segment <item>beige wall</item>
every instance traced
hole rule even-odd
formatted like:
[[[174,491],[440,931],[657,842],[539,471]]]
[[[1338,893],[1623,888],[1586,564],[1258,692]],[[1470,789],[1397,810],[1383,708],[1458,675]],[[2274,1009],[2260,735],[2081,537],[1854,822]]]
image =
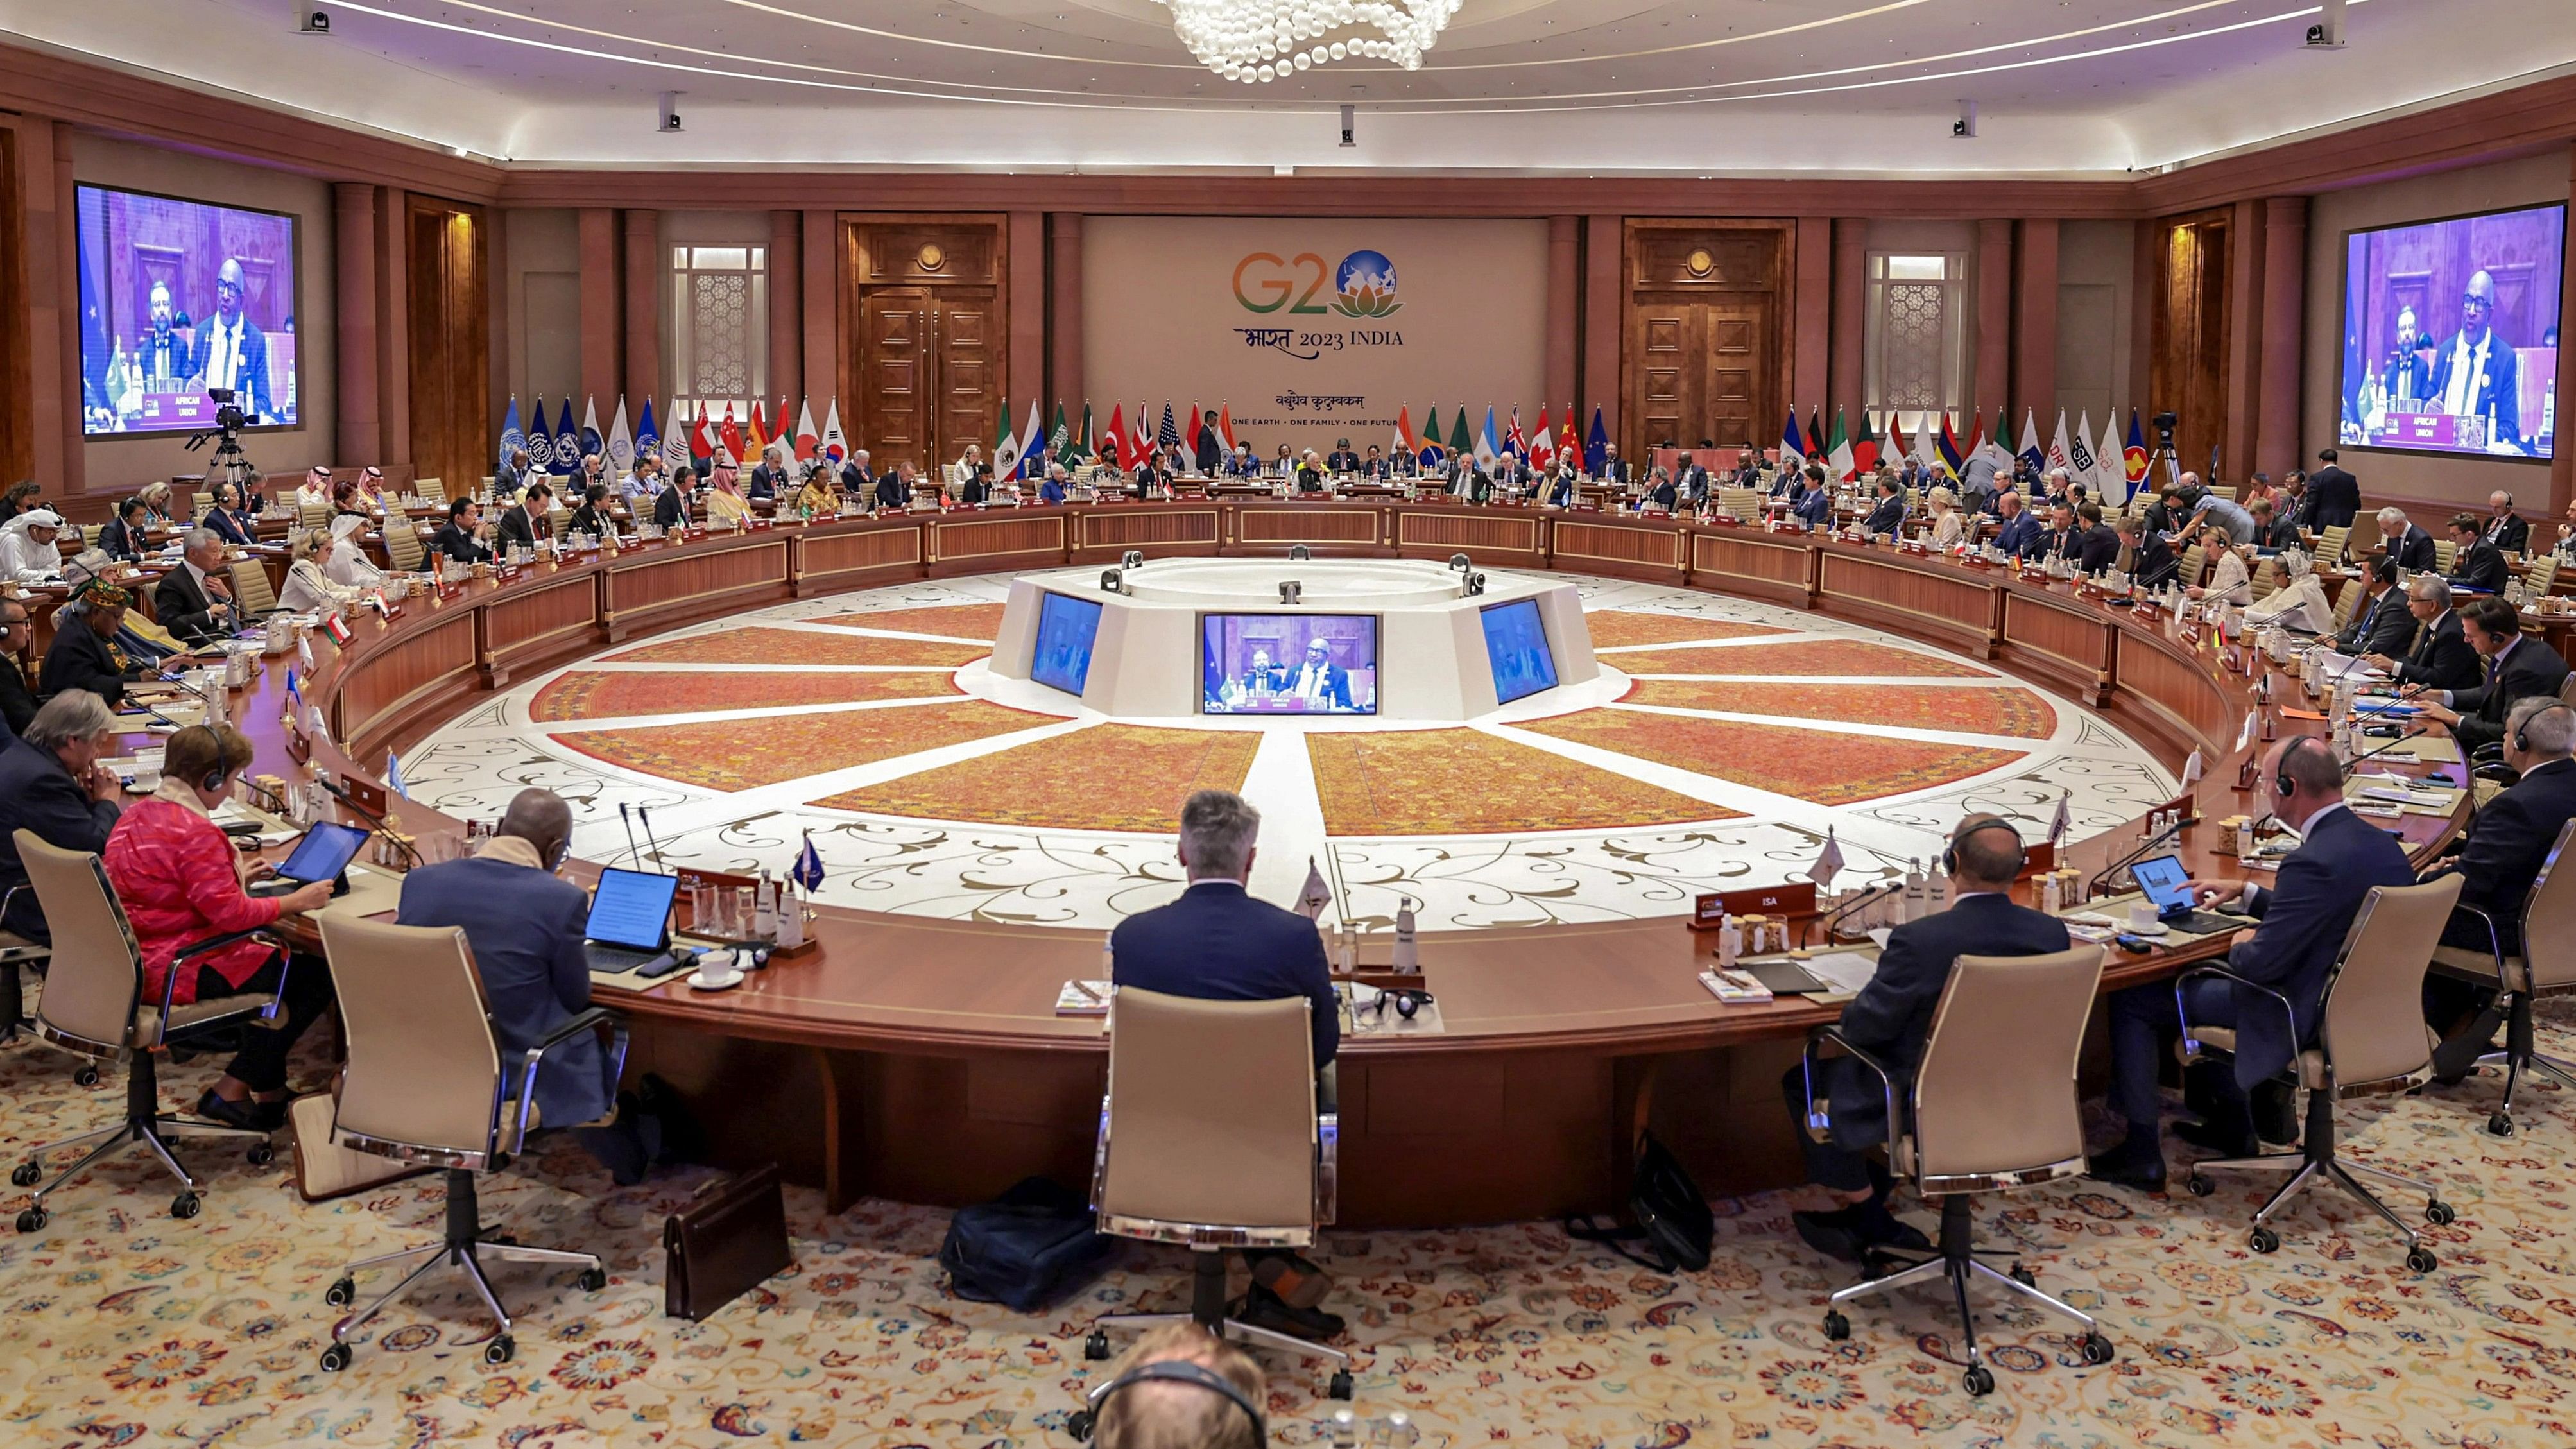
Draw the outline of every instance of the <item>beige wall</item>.
[[[292,214],[297,218],[297,299],[295,309],[298,423],[291,429],[245,431],[242,447],[254,465],[267,474],[297,475],[313,463],[357,463],[331,457],[336,426],[332,198],[328,184],[285,173],[69,130],[76,181]],[[146,481],[205,471],[214,444],[190,453],[184,433],[91,439],[83,443],[86,492],[91,495],[127,493]]]
[[[2066,221],[2060,225],[2059,252],[2056,401],[2073,425],[2088,412],[2092,426],[2091,442],[2098,443],[2106,413],[2116,413],[2124,429],[2128,409],[2135,404],[2143,416],[2153,412],[2132,388],[2133,276],[2134,225],[2126,221]],[[2053,428],[2053,419],[2042,419],[2042,430]]]
[[[579,227],[577,213],[568,209],[512,209],[503,214],[507,334],[496,342],[505,348],[507,391],[499,406],[504,413],[511,395],[519,400],[523,424],[533,425],[529,411],[538,395],[546,398],[550,433],[564,398],[579,389],[581,352]]]
[[[1417,430],[1436,402],[1445,435],[1458,405],[1471,407],[1471,437],[1491,405],[1500,435],[1515,405],[1531,427],[1543,400],[1548,228],[1543,220],[1365,220],[1355,219],[1092,217],[1083,224],[1084,377],[1098,422],[1116,405],[1230,407],[1238,433],[1266,457],[1282,442],[1325,450],[1345,436],[1358,451],[1390,440],[1400,407],[1408,407]],[[1395,266],[1397,310],[1381,318],[1353,318],[1331,310],[1292,316],[1290,307],[1335,303],[1333,270],[1357,249],[1377,250]],[[1248,310],[1237,299],[1237,263],[1258,252],[1289,260],[1286,267],[1257,263],[1243,274],[1244,292],[1266,302],[1265,277],[1292,279],[1285,305],[1267,314]],[[1250,345],[1240,329],[1290,329],[1287,349]],[[1324,284],[1303,301],[1314,269],[1292,264],[1308,253],[1321,259]],[[1012,397],[1015,426],[1025,423],[1029,399]],[[1303,400],[1318,397],[1364,400],[1317,406]],[[1068,398],[1068,412],[1077,419],[1082,400]]]
[[[2569,200],[2570,153],[2563,148],[2539,156],[2324,194],[2312,200],[2308,234],[2301,456],[2310,467],[2316,450],[2331,445],[2337,431],[2339,374],[2342,360],[2342,285],[2346,234],[2352,230]],[[2525,513],[2547,510],[2550,472],[2546,462],[2490,459],[2343,447],[2341,464],[2357,476],[2366,501],[2400,500],[2483,509],[2487,495],[2498,487],[2514,492]]]

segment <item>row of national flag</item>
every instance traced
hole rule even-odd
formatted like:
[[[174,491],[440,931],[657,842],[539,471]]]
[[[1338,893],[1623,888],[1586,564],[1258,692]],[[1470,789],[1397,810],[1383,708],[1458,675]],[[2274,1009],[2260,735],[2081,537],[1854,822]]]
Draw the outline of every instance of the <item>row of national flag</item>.
[[[1813,409],[1803,433],[1792,405],[1782,435],[1783,456],[1813,457],[1847,482],[1872,469],[1883,459],[1898,465],[1909,459],[1944,476],[1960,477],[1971,459],[1983,457],[2008,476],[2016,460],[2042,472],[2064,470],[2073,482],[2101,496],[2127,497],[2147,477],[2150,459],[2136,408],[2131,408],[2124,441],[2114,415],[2107,417],[2097,445],[2092,439],[2089,411],[2080,412],[2071,432],[2065,411],[2058,412],[2052,438],[2043,446],[2034,409],[2026,411],[2017,447],[2012,446],[2007,412],[1999,407],[1990,433],[1982,416],[1968,414],[1964,436],[1948,411],[1939,413],[1936,433],[1933,411],[1920,413],[1913,439],[1907,441],[1895,416],[1891,413],[1887,438],[1879,438],[1865,409],[1857,436],[1847,432],[1844,411],[1838,406],[1829,439],[1819,410]]]
[[[1042,421],[1039,404],[1032,400],[1025,426],[1014,432],[1007,401],[1002,408],[992,459],[996,479],[1037,478],[1052,461],[1071,467],[1097,453],[1131,470],[1165,448],[1178,447],[1195,459],[1204,437],[1212,434],[1219,453],[1232,453],[1239,443],[1228,404],[1210,414],[1196,404],[1180,412],[1167,400],[1158,412],[1141,403],[1130,416],[1123,403],[1114,405],[1105,425],[1095,423],[1093,406],[1085,402],[1077,425],[1059,400],[1051,424]],[[1516,407],[1501,417],[1489,404],[1480,428],[1472,427],[1467,407],[1457,407],[1445,431],[1436,402],[1417,431],[1405,404],[1384,450],[1408,455],[1427,468],[1449,457],[1469,458],[1488,468],[1505,456],[1521,457],[1537,467],[1553,466],[1558,454],[1571,451],[1586,471],[1599,471],[1610,442],[1599,407],[1594,408],[1588,431],[1578,437],[1570,405],[1560,432],[1544,407],[1534,428],[1525,428]]]
[[[557,424],[549,431],[542,395],[535,399],[530,424],[523,428],[518,398],[510,398],[498,442],[496,465],[507,468],[515,452],[526,449],[530,472],[569,477],[580,469],[583,457],[604,453],[611,477],[624,476],[640,456],[659,453],[670,467],[689,462],[702,470],[720,447],[747,467],[774,441],[787,443],[800,462],[826,456],[836,462],[845,457],[849,446],[834,399],[828,400],[825,424],[818,430],[808,398],[800,406],[791,432],[784,398],[774,414],[765,413],[761,401],[753,402],[746,417],[737,418],[730,402],[718,417],[701,405],[690,418],[684,405],[674,404],[666,426],[657,422],[652,398],[644,398],[638,419],[630,431],[627,401],[621,394],[606,432],[599,427],[595,398],[586,401],[581,422],[576,426],[568,397],[562,400]]]

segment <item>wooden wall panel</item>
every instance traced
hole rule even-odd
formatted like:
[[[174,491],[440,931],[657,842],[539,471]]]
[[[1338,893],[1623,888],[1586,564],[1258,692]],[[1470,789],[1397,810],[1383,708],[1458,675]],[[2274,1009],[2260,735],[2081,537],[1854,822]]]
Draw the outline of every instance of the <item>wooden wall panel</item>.
[[[1235,541],[1248,545],[1308,543],[1379,545],[1387,543],[1385,526],[1378,510],[1297,506],[1245,508],[1235,510]]]
[[[761,591],[785,595],[788,583],[788,541],[773,534],[766,541],[712,552],[689,553],[620,569],[609,575],[599,615],[613,641],[649,625],[650,614],[705,613],[720,602],[735,606]]]
[[[1717,586],[1805,606],[1809,596],[1811,553],[1803,540],[1775,541],[1754,530],[1697,533],[1692,540],[1690,570],[1693,576],[1712,575]]]
[[[1568,560],[1614,572],[1641,573],[1679,580],[1683,572],[1683,531],[1669,526],[1627,526],[1559,518],[1552,527],[1552,558],[1561,566]]]
[[[1622,412],[1614,439],[1632,460],[1660,442],[1692,446],[1705,436],[1720,447],[1759,446],[1776,429],[1785,404],[1791,355],[1791,260],[1796,222],[1631,218],[1626,225],[1622,277]]]
[[[1074,555],[1078,561],[1120,557],[1127,549],[1136,549],[1151,557],[1174,553],[1211,552],[1222,539],[1221,517],[1215,505],[1206,508],[1096,511],[1083,513],[1078,519]]]
[[[2151,395],[2154,409],[2179,413],[2176,448],[2182,470],[2206,471],[2212,449],[2222,442],[2228,419],[2230,332],[2231,216],[2224,210],[2165,220],[2157,229],[2156,283],[2153,302]]]
[[[2125,701],[2137,703],[2170,719],[2212,755],[2231,753],[2241,722],[2206,657],[2180,658],[2141,635],[2131,635],[2119,650],[2116,695]]]
[[[1397,543],[1400,549],[1442,557],[1464,550],[1481,563],[1486,561],[1537,566],[1543,562],[1541,517],[1533,514],[1445,513],[1406,512],[1397,518]]]
[[[440,478],[451,496],[472,490],[493,464],[489,419],[489,367],[486,219],[481,209],[413,195],[405,209],[407,302],[402,341],[408,356],[409,457],[416,477]]]
[[[337,693],[331,722],[335,736],[357,757],[368,757],[382,734],[400,728],[403,718],[451,694],[461,695],[476,685],[478,626],[474,611],[457,609],[452,615],[388,646]]]
[[[1051,512],[1026,515],[935,520],[928,524],[930,561],[937,564],[975,560],[977,567],[1001,567],[991,560],[1032,553],[1061,556],[1065,546],[1064,514]]]
[[[1991,653],[1996,590],[1982,582],[1913,568],[1897,562],[1828,554],[1823,557],[1818,576],[1818,595],[1841,612],[1868,619],[1885,619],[1906,632],[1954,640],[1966,651],[1981,658]]]
[[[2005,599],[2002,629],[2003,641],[2030,667],[2061,670],[2063,680],[2085,703],[2097,706],[2105,699],[2113,678],[2117,630],[2087,608],[2062,606],[2055,601],[2011,593]]]
[[[880,528],[863,532],[836,534],[806,534],[795,538],[796,570],[801,592],[824,592],[849,585],[840,575],[920,565],[923,560],[923,532],[917,527]]]
[[[485,687],[500,688],[508,683],[512,670],[524,661],[553,657],[583,649],[597,639],[600,585],[597,575],[583,574],[525,592],[514,593],[476,610],[479,623],[478,659]]]

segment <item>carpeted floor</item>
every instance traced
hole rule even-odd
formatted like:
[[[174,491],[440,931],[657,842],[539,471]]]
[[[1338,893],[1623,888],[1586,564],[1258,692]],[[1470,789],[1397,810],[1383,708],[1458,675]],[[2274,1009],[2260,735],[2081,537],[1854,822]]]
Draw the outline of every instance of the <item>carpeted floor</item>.
[[[943,636],[948,638],[981,640],[989,643],[996,637],[1005,607],[997,602],[872,611],[831,616],[811,621],[869,629]]]
[[[1177,806],[1190,792],[1203,788],[1240,790],[1262,739],[1257,733],[1159,728],[1111,723],[815,801],[818,806],[870,813],[1039,828],[1170,833],[1178,830]]]
[[[1871,677],[1992,677],[1988,672],[1941,656],[1856,640],[1810,640],[1773,644],[1754,644],[1716,648],[1662,648],[1604,655],[1601,662],[1629,674],[1724,675],[1764,677],[1828,676]]]
[[[1734,682],[1651,678],[1634,680],[1622,703],[1825,720],[1849,721],[2046,740],[2054,731],[2057,713],[2043,697],[2019,685],[1885,688],[1863,685]]]
[[[752,626],[655,643],[605,656],[607,662],[726,664],[958,666],[991,653],[987,646]]]
[[[1821,1297],[1850,1275],[1800,1246],[1786,1225],[1796,1192],[1720,1202],[1716,1254],[1708,1270],[1667,1279],[1539,1223],[1439,1232],[1329,1233],[1318,1255],[1337,1280],[1328,1306],[1349,1318],[1364,1444],[1401,1408],[1439,1449],[1504,1442],[1601,1449],[1800,1445],[1880,1449],[2189,1449],[2236,1444],[2358,1449],[2536,1449],[2575,1442],[2576,1292],[2569,1291],[2571,1105],[2565,1092],[2525,1089],[2513,1140],[2478,1131],[2498,1089],[2493,1075],[2444,1091],[2345,1107],[2346,1137],[2360,1157],[2439,1179],[2460,1220],[2428,1234],[2442,1267],[2411,1274],[2393,1234],[2336,1196],[2312,1197],[2285,1218],[2278,1254],[2249,1254],[2243,1227],[2263,1184],[2230,1177],[2214,1197],[2155,1199],[2087,1183],[1983,1200],[1980,1241],[2018,1247],[2044,1287],[2103,1317],[2117,1361],[2086,1369],[2057,1325],[1981,1296],[1980,1326],[2000,1387],[1982,1400],[1961,1393],[1947,1297],[1923,1291],[1858,1306],[1847,1342],[1820,1334]],[[129,1152],[54,1198],[55,1219],[36,1235],[0,1234],[0,1415],[10,1445],[53,1446],[709,1446],[744,1443],[1071,1449],[1062,1423],[1089,1377],[1080,1338],[1094,1314],[1183,1304],[1188,1268],[1177,1250],[1130,1247],[1073,1299],[1033,1315],[950,1297],[934,1257],[946,1214],[871,1201],[826,1217],[814,1192],[789,1190],[796,1268],[700,1325],[663,1318],[660,1224],[712,1175],[679,1168],[621,1190],[560,1142],[484,1182],[484,1218],[533,1244],[601,1252],[611,1284],[582,1293],[567,1272],[501,1268],[498,1289],[518,1318],[515,1362],[487,1367],[479,1352],[491,1329],[459,1280],[444,1274],[366,1329],[344,1374],[315,1366],[337,1312],[322,1297],[346,1260],[427,1242],[441,1210],[435,1177],[312,1206],[292,1193],[285,1150],[265,1169],[205,1147],[179,1149],[210,1187],[201,1218],[172,1221],[169,1184]],[[122,1081],[75,1088],[66,1056],[24,1043],[0,1052],[0,1150],[11,1156],[114,1115]],[[1274,1443],[1330,1443],[1321,1368],[1265,1356]],[[202,1060],[165,1070],[165,1100],[179,1104],[214,1074]],[[308,1049],[297,1076],[312,1086],[326,1069]],[[2549,1026],[2543,1049],[2569,1053],[2569,1033]]]
[[[1611,707],[1592,709],[1511,726],[1829,806],[1932,788],[2001,767],[2023,757],[2019,752],[1881,738],[1864,740],[1822,735],[1798,727],[1700,719]]]
[[[1739,638],[1785,632],[1777,627],[1672,614],[1637,611],[1601,610],[1584,615],[1595,648]]]
[[[1655,826],[1741,818],[1741,814],[1513,741],[1468,728],[1438,730],[1310,734],[1305,737],[1327,831],[1334,836],[1481,834]]]
[[[734,722],[706,722],[558,734],[560,742],[606,763],[710,789],[742,790],[1054,723],[1056,718],[974,700],[947,703]]]
[[[545,685],[529,703],[529,718],[538,722],[554,722],[954,695],[960,692],[947,671],[826,674],[743,672],[707,673],[582,671],[570,671]]]

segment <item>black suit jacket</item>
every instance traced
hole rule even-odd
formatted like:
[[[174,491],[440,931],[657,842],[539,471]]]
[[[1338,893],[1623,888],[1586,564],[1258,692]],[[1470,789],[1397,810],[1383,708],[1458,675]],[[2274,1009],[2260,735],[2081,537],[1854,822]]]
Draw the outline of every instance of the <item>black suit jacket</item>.
[[[2388,545],[2398,567],[2408,571],[2428,571],[2434,568],[2436,559],[2436,543],[2428,531],[2410,524],[2402,536]]]
[[[2134,584],[2139,588],[2159,589],[2176,576],[2178,562],[2169,544],[2160,538],[2149,538],[2140,544],[2131,572]]]
[[[2481,539],[2455,555],[2453,569],[2450,578],[2455,587],[2473,588],[2493,593],[2503,590],[2510,574],[2500,552],[2493,544]]]
[[[2501,742],[2511,705],[2532,694],[2555,697],[2571,671],[2565,661],[2538,636],[2523,635],[2509,647],[2491,681],[2470,689],[2453,691],[2452,706],[2462,716],[2455,730],[2466,750]]]
[[[2528,553],[2529,523],[2517,513],[2509,512],[2503,519],[2490,519],[2486,525],[2485,540],[2504,553]]]
[[[685,528],[689,519],[689,506],[680,489],[675,486],[667,486],[656,497],[653,510],[653,522],[657,527],[667,530]]]
[[[59,620],[57,632],[45,655],[41,676],[46,698],[72,688],[86,689],[113,705],[121,703],[126,682],[142,677],[143,667],[130,664],[121,672],[110,653],[108,641],[100,638],[85,622],[77,619]]]
[[[2522,915],[2530,889],[2563,827],[2576,815],[2576,762],[2556,759],[2536,766],[2477,813],[2461,842],[2459,856],[2425,878],[2457,873],[2464,878],[2460,905],[2478,907],[2493,918],[2497,938],[2506,954],[2520,953]],[[2490,944],[2484,924],[2465,914],[2455,917],[2445,935],[2445,943],[2476,950],[2486,950]]]
[[[1196,439],[1192,454],[1193,461],[1201,475],[1214,476],[1225,458],[1225,451],[1221,440],[1214,428],[1203,424]]]
[[[2081,535],[2079,566],[2085,573],[2098,574],[2111,567],[2117,560],[2120,545],[2117,532],[2106,525],[2095,525],[2084,530]]]
[[[162,577],[154,592],[154,613],[159,626],[185,643],[199,643],[222,637],[239,624],[236,615],[218,619],[215,613],[216,602],[201,588],[184,563]]]
[[[839,471],[840,485],[845,495],[864,498],[872,493],[876,485],[876,477],[870,470],[860,465],[853,459],[843,463]]]
[[[491,550],[478,543],[461,527],[452,520],[438,527],[430,542],[430,552],[435,555],[460,562],[471,563],[491,560],[493,555]]]
[[[2458,612],[2448,611],[2429,626],[2418,624],[2408,652],[2400,661],[2395,676],[2398,683],[2420,685],[2430,689],[2465,690],[2481,682],[2483,672],[2479,658],[2466,640]]]
[[[2467,394],[2467,413],[2492,418],[2494,438],[2519,441],[2519,409],[2518,352],[2491,332],[2485,368]],[[2455,365],[2459,360],[2459,334],[2443,342],[2437,354],[2433,380],[2423,396],[2429,401],[2447,401]]]
[[[246,547],[256,542],[256,517],[246,512],[238,513],[217,507],[209,509],[201,524],[215,533],[228,544]]]
[[[873,487],[874,506],[881,508],[901,509],[910,505],[909,490],[896,473],[891,471],[876,478]]]
[[[2360,497],[2355,476],[2335,465],[2329,465],[2309,476],[2307,497],[2313,509],[2309,525],[2321,531],[2327,527],[2350,526],[2360,510]]]
[[[2258,526],[2255,542],[2258,548],[2277,551],[2298,547],[2301,542],[2297,523],[2291,519],[2276,515],[2268,529]]]
[[[781,480],[769,463],[763,462],[754,466],[748,473],[745,490],[746,496],[756,498],[775,498]]]
[[[1199,881],[1172,903],[1127,917],[1111,933],[1113,983],[1195,999],[1254,1001],[1304,995],[1310,1002],[1313,1055],[1318,1069],[1337,1055],[1339,1011],[1320,934],[1310,918],[1250,897],[1241,885],[1230,881]]]
[[[1894,534],[1902,529],[1906,510],[1904,499],[1896,494],[1880,498],[1863,523],[1864,532],[1874,535]]]
[[[2295,1023],[2283,1021],[2279,1003],[2244,987],[2231,987],[2238,1040],[2235,1076],[2247,1088],[2285,1069],[2298,1047],[2314,1042],[2325,980],[2367,892],[2375,886],[2401,887],[2415,883],[2415,873],[2398,841],[2345,808],[2331,808],[2311,821],[2299,848],[2280,862],[2274,887],[2254,890],[2248,909],[2261,921],[2251,938],[2231,951],[2227,965],[2238,974],[2289,998]]]
[[[1994,894],[1980,894],[1954,904],[1950,909],[1894,928],[1871,981],[1843,1009],[1840,1028],[1848,1040],[1886,1065],[1896,1077],[1900,1103],[1917,1064],[1953,965],[1960,955],[2031,956],[2067,950],[2071,942],[2063,922]],[[1829,1097],[1833,1139],[1844,1147],[1860,1147],[1887,1140],[1884,1090],[1876,1076],[1851,1058],[1834,1058],[1824,1063],[1827,1080],[1817,1083],[1821,1094]]]
[[[2392,585],[2374,599],[2365,597],[2353,620],[2336,638],[2336,649],[2348,655],[2379,653],[2396,660],[2405,657],[2417,623],[2405,608],[2405,595]]]
[[[113,518],[102,527],[99,537],[99,547],[113,559],[129,562],[138,560],[141,552],[141,542],[122,518]]]
[[[0,744],[0,897],[29,883],[13,832],[25,828],[50,845],[67,850],[101,852],[120,812],[116,803],[93,801],[55,755],[16,738]],[[0,920],[0,928],[42,944],[51,940],[33,890],[19,890]]]
[[[517,544],[533,551],[539,536],[551,536],[551,508],[544,526],[537,525],[531,512],[524,501],[502,512],[498,525],[498,535],[502,545]]]
[[[0,724],[5,724],[8,737],[22,737],[36,712],[38,705],[15,658],[0,655]]]

